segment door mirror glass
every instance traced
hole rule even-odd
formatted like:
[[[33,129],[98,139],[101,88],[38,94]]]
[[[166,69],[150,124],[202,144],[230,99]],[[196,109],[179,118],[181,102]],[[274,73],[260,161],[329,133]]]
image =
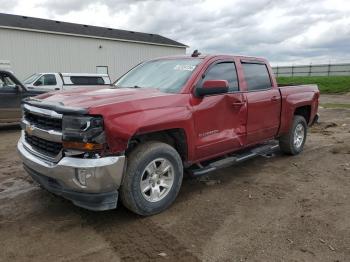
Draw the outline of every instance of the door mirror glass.
[[[202,85],[202,87],[198,88],[197,88],[196,92],[198,96],[212,95],[217,94],[227,93],[229,88],[229,85],[227,80],[206,80]]]

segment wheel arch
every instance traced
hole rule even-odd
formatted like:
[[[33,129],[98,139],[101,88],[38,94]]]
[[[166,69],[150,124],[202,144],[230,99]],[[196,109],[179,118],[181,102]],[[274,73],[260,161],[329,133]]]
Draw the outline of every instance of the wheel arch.
[[[188,159],[188,144],[186,132],[183,128],[172,128],[170,129],[160,130],[144,133],[137,133],[132,136],[129,140],[127,147],[126,154],[128,154],[138,145],[145,142],[150,141],[157,141],[165,143],[175,148],[175,149],[179,154],[183,162],[186,162]]]
[[[303,106],[296,107],[294,111],[294,114],[292,115],[298,115],[304,117],[304,118],[306,121],[308,125],[310,123],[311,113],[311,105],[301,105]]]

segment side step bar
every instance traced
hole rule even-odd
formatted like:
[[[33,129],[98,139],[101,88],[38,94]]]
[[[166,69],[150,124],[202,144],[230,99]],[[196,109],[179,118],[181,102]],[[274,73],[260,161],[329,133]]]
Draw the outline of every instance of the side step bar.
[[[258,156],[262,156],[267,157],[279,148],[279,147],[278,143],[270,143],[268,144],[260,145],[260,146],[246,150],[242,151],[241,153],[235,154],[219,160],[212,162],[205,166],[200,166],[199,168],[191,169],[188,171],[190,172],[192,176],[199,176],[204,175],[210,172],[239,163],[244,161]]]

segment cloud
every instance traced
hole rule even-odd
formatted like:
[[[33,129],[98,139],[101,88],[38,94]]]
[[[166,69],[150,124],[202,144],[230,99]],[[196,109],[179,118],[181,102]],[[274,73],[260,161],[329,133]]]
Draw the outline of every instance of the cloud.
[[[37,5],[39,6],[47,8],[54,14],[61,15],[69,13],[78,11],[82,11],[91,7],[98,6],[106,6],[112,12],[119,10],[127,11],[133,5],[149,1],[147,0],[134,0],[130,1],[126,0],[116,0],[118,1],[112,0],[61,0],[59,1],[45,0]]]
[[[292,63],[309,63],[350,60],[350,5],[347,0],[234,0],[230,1],[218,0],[178,0],[174,1],[166,0],[68,0],[53,1],[49,0],[35,0],[19,1],[16,6],[6,1],[0,0],[0,11],[8,10],[24,15],[41,17],[72,22],[118,28],[122,29],[160,34],[186,44],[190,46],[189,53],[194,49],[198,49],[203,53],[224,53],[253,55],[266,57],[275,64]]]
[[[13,9],[17,4],[18,0],[9,1],[7,0],[0,0],[0,12],[1,10],[12,11]]]
[[[87,8],[93,3],[96,1],[92,0],[65,0],[53,1],[47,0],[40,3],[36,6],[41,7],[42,7],[51,11],[49,12],[56,14],[56,15],[60,15],[68,13],[74,11],[82,11]]]

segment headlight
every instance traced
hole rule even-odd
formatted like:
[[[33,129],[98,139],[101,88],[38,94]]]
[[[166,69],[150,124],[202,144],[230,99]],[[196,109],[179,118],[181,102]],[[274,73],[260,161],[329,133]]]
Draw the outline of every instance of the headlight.
[[[103,148],[103,144],[105,143],[105,139],[103,123],[103,118],[98,116],[63,116],[62,126],[63,146],[64,148],[75,149],[90,151],[99,150]]]

